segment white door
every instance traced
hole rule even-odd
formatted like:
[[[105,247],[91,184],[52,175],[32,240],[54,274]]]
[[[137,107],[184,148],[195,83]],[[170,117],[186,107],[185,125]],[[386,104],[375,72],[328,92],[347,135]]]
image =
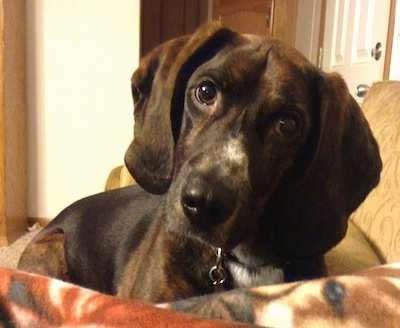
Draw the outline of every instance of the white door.
[[[360,102],[362,101],[362,91],[376,81],[382,80],[383,76],[384,61],[389,21],[390,0],[327,0],[326,4],[325,25],[325,31],[323,41],[322,63],[321,68],[325,71],[336,71],[342,74],[348,85],[351,94]]]

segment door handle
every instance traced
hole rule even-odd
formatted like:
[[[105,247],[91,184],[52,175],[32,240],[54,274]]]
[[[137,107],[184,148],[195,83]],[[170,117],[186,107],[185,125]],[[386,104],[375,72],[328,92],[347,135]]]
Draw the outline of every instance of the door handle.
[[[365,97],[365,96],[368,91],[370,87],[368,85],[364,84],[361,84],[357,86],[356,91],[356,95],[361,98]]]
[[[381,58],[383,50],[383,47],[381,43],[379,42],[374,46],[376,47],[371,50],[371,56],[377,61]]]

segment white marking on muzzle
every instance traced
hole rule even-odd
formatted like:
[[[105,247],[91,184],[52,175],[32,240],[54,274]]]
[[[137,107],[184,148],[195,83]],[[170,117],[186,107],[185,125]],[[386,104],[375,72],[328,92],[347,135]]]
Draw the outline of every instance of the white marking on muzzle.
[[[231,140],[224,144],[222,152],[222,158],[231,162],[239,164],[243,164],[244,163],[246,159],[245,152],[243,148],[242,143],[237,139],[231,139]]]

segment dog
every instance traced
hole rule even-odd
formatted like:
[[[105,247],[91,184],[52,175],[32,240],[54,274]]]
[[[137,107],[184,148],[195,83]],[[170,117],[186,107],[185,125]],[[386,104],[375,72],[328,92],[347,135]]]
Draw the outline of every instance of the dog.
[[[358,105],[350,94],[344,81],[338,74],[322,72],[291,47],[277,40],[250,35],[243,35],[215,23],[208,23],[198,29],[194,34],[173,39],[159,46],[144,58],[132,78],[132,93],[134,101],[134,137],[125,155],[125,164],[139,185],[104,192],[78,201],[61,212],[27,247],[19,260],[19,269],[51,276],[106,293],[153,303],[170,301],[235,288],[273,284],[325,276],[324,254],[345,236],[349,216],[379,182],[381,167],[379,148]]]

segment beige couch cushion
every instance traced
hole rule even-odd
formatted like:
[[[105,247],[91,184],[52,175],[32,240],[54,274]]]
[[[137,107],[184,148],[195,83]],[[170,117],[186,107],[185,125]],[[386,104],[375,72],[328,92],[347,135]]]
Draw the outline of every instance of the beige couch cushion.
[[[340,243],[325,255],[325,259],[327,268],[328,275],[334,275],[349,274],[382,264],[377,255],[360,229],[351,221],[349,221],[349,225],[346,236]]]
[[[381,155],[383,163],[383,170],[381,176],[381,180],[377,188],[373,190],[366,200],[354,214],[352,218],[355,223],[362,230],[383,261],[390,262],[400,261],[400,81],[384,81],[373,84],[362,105],[362,108],[379,143]]]

